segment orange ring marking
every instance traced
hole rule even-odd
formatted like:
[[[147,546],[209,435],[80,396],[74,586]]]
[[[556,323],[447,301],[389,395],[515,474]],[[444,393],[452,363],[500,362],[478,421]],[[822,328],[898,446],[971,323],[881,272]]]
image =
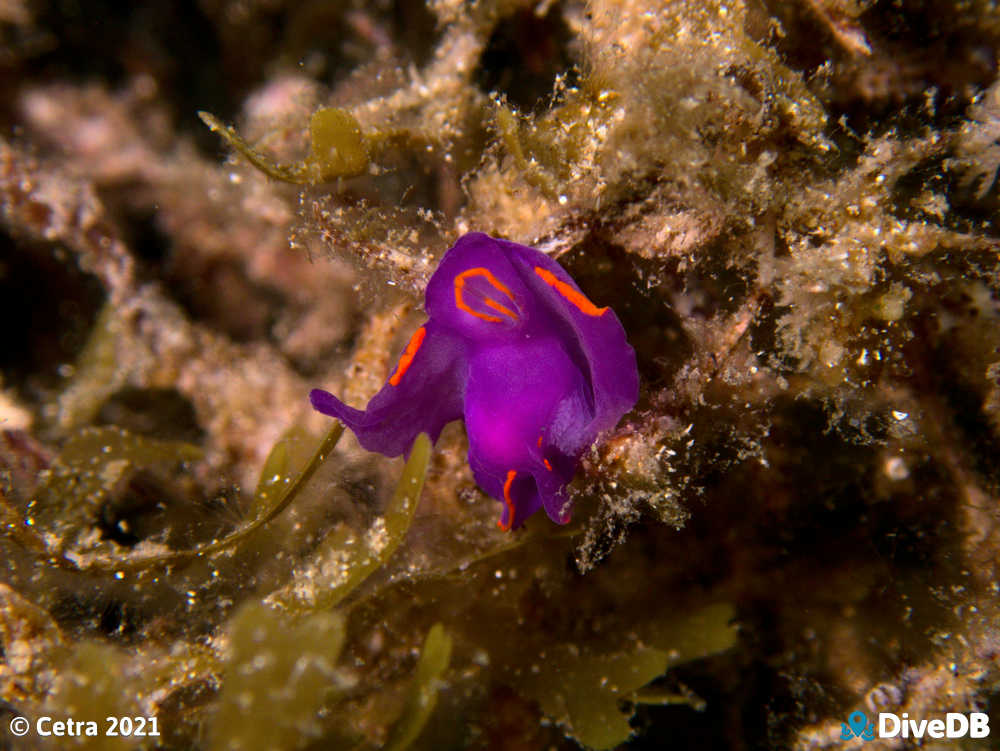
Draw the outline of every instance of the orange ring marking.
[[[396,370],[390,378],[389,383],[393,386],[397,386],[405,373],[408,369],[421,346],[426,335],[426,330],[424,326],[418,328],[409,341],[400,359]]]
[[[565,282],[559,279],[551,272],[541,267],[535,267],[535,273],[584,314],[597,317],[603,315],[609,307],[598,308],[584,295]]]
[[[509,470],[507,474],[505,483],[503,489],[503,493],[504,501],[506,505],[508,513],[508,521],[506,525],[503,522],[502,517],[498,521],[498,525],[502,530],[506,531],[510,529],[514,519],[515,511],[515,506],[510,494],[512,484],[517,474],[515,470]]]
[[[487,269],[483,267],[474,267],[463,272],[455,277],[454,284],[456,307],[480,319],[492,322],[502,322],[501,318],[478,312],[467,305],[462,298],[462,292],[464,288],[466,278],[472,276],[480,276],[486,279],[489,284],[513,301],[514,297],[510,290]],[[519,320],[518,313],[490,298],[486,297],[483,301],[485,305],[498,312],[508,316],[515,321]]]

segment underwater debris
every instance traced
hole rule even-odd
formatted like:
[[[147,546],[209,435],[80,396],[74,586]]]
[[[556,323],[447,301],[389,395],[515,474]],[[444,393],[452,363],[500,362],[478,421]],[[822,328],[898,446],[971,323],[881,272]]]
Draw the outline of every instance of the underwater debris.
[[[591,304],[561,266],[536,249],[472,232],[461,238],[442,260],[426,289],[428,321],[412,336],[392,376],[363,412],[349,407],[324,390],[313,390],[309,396],[315,409],[345,422],[366,449],[393,456],[406,452],[416,432],[426,430],[435,441],[446,423],[464,417],[469,436],[469,462],[478,484],[504,506],[498,525],[505,530],[517,527],[542,507],[553,521],[563,525],[570,520],[569,502],[564,490],[575,474],[580,457],[602,431],[612,429],[637,400],[638,376],[633,351],[614,312]]]

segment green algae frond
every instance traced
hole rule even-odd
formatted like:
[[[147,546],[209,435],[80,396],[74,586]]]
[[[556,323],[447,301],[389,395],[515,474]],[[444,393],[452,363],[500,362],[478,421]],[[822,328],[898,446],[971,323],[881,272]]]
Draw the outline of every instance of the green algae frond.
[[[210,113],[202,111],[198,113],[203,122],[258,169],[272,178],[289,183],[316,185],[365,174],[374,167],[373,160],[395,144],[405,143],[412,138],[407,132],[398,130],[377,130],[364,132],[355,117],[342,108],[327,107],[316,110],[311,116],[309,125],[310,153],[304,160],[291,164],[278,164],[243,139],[233,127],[225,125]]]
[[[451,658],[452,640],[445,630],[442,624],[438,623],[431,628],[426,637],[413,680],[413,685],[403,713],[395,725],[385,746],[383,751],[405,751],[419,735],[433,712],[437,702],[439,683],[443,674],[448,667]]]
[[[259,604],[250,604],[233,616],[229,631],[229,657],[222,676],[222,686],[212,721],[209,748],[222,751],[236,747],[247,751],[300,748],[324,736],[319,712],[353,684],[350,672],[337,666],[345,638],[344,616],[327,612],[313,613],[295,621]]]
[[[289,585],[271,594],[267,600],[273,604],[296,611],[303,610],[326,609],[336,606],[374,572],[384,566],[402,542],[411,524],[424,483],[431,452],[431,444],[427,434],[419,434],[415,440],[393,496],[383,516],[378,517],[362,535],[346,527],[335,528],[320,544],[314,553],[313,562],[295,574],[294,579]]]

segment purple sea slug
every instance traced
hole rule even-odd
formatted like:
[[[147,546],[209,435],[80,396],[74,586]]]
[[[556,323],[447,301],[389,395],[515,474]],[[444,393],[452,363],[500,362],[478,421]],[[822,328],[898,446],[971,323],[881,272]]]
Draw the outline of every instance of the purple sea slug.
[[[362,411],[349,407],[328,392],[317,389],[309,394],[314,409],[341,421],[354,432],[363,448],[393,457],[408,451],[417,434],[426,432],[436,441],[444,425],[464,417],[468,436],[470,465],[478,485],[504,505],[498,525],[504,530],[516,527],[542,507],[557,524],[569,522],[569,503],[565,492],[582,454],[602,432],[613,428],[638,399],[638,375],[635,355],[614,312],[591,303],[559,264],[534,248],[472,232],[462,237],[446,254],[427,285],[425,307],[429,320],[414,332],[389,380]]]

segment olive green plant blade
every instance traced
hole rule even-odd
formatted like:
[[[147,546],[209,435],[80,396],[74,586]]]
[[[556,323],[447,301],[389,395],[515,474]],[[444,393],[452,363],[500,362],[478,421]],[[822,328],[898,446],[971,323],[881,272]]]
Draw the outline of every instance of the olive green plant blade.
[[[278,164],[257,150],[239,135],[234,128],[223,123],[211,113],[199,110],[198,116],[212,131],[220,136],[253,165],[272,178],[296,184],[317,184],[341,178],[364,174],[369,164],[371,144],[355,118],[345,110],[338,108],[322,108],[313,113],[310,124],[311,152],[305,160],[292,164],[284,165]]]
[[[441,676],[449,665],[452,645],[452,640],[441,623],[437,623],[430,630],[425,640],[414,678],[410,696],[402,714],[393,729],[383,751],[405,751],[419,735],[436,706]]]
[[[300,748],[324,735],[321,710],[354,682],[352,677],[336,664],[345,640],[344,618],[339,614],[326,612],[312,613],[298,619],[253,602],[244,607],[233,617],[229,630],[229,655],[214,717],[211,723],[209,748],[218,751],[238,748],[244,751],[265,751]]]
[[[337,605],[375,571],[386,563],[400,545],[410,526],[424,484],[431,451],[431,443],[427,434],[420,434],[415,440],[399,481],[384,516],[377,518],[359,540],[355,531],[341,526],[328,535],[313,553],[309,562],[296,572],[291,583],[268,597],[269,602],[292,610],[328,609]]]
[[[620,702],[641,700],[638,690],[664,673],[671,666],[723,651],[735,644],[736,632],[732,625],[733,609],[728,602],[709,606],[690,615],[679,615],[675,622],[657,628],[640,642],[644,646],[632,646],[613,653],[590,653],[572,644],[561,644],[539,659],[540,671],[521,677],[516,684],[524,694],[538,702],[545,714],[563,726],[567,733],[588,748],[600,750],[612,748],[626,741],[631,733],[628,716],[619,709]]]

